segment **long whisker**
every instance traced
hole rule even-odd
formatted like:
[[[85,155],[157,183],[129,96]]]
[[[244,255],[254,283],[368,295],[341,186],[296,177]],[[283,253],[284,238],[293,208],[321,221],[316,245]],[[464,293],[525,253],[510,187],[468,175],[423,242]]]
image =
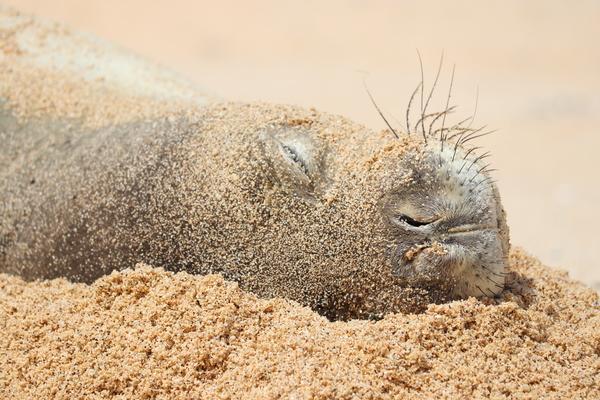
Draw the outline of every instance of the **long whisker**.
[[[466,138],[460,143],[463,145],[467,142],[475,139],[489,135],[494,133],[498,130],[491,130],[477,135]]]
[[[366,81],[363,81],[364,86],[367,93],[372,103],[381,117],[384,121],[388,127],[397,139],[399,139],[399,136],[396,131],[391,125],[386,118],[383,113],[378,106],[370,92],[366,84]]]
[[[467,130],[461,133],[459,139],[455,142],[453,155],[452,160],[453,162],[459,145],[464,144],[463,138],[469,128],[466,128]],[[471,132],[467,134],[467,136],[477,132],[480,130],[485,128],[485,126],[478,129],[479,130],[471,131]],[[453,138],[457,134],[453,135],[449,138]]]
[[[453,84],[455,72],[455,63],[452,68],[452,72],[451,79],[448,94],[445,110],[448,110],[448,108],[450,101]],[[445,139],[443,134],[444,130],[445,122],[447,113],[444,113],[444,116],[442,122],[442,127],[440,132],[441,148],[443,152],[443,146]]]
[[[424,113],[424,73],[422,59],[419,51],[417,48],[416,52],[417,51],[420,67],[421,77],[421,88],[420,93],[421,113],[421,117],[423,117]],[[423,129],[423,134],[426,145],[427,143],[427,139]],[[418,130],[418,125],[416,127]]]
[[[403,124],[399,119],[392,114],[390,117],[397,125],[402,126]],[[400,133],[405,133],[399,128],[397,128],[397,131]]]
[[[487,127],[486,125],[483,126],[475,130],[469,129],[471,128],[465,128],[469,130],[469,133],[461,136],[459,140],[460,141],[466,140],[471,137],[478,133]]]
[[[406,116],[407,133],[409,134],[411,133],[410,128],[410,123],[409,119],[411,106],[415,96],[417,92],[422,85],[422,82],[417,85],[417,86],[414,90],[411,96],[407,107]]]
[[[469,179],[469,182],[471,182],[478,176],[483,172],[484,173],[489,173],[497,170],[495,169],[487,169],[489,168],[491,164],[486,164],[478,170],[477,170],[475,175]]]
[[[473,147],[466,152],[463,158],[465,161],[466,159],[471,152],[481,149],[481,147],[480,146],[476,146],[474,147]]]
[[[465,137],[465,135],[469,136],[470,135],[475,134],[486,128],[486,125],[475,130],[471,128],[449,128],[452,130],[457,132],[451,135],[452,136],[447,137],[447,140],[451,140],[458,136],[459,137],[457,141],[456,142],[460,144]]]
[[[438,119],[442,117],[446,114],[449,114],[453,112],[456,108],[456,106],[451,106],[453,107],[447,108],[444,111],[437,113],[436,117],[430,122],[428,130],[428,134],[431,135],[431,131],[433,126],[437,121]],[[440,141],[441,140],[444,138],[440,137]]]
[[[474,110],[471,120],[468,126],[470,128],[474,121],[477,113],[478,106],[479,90],[479,86],[477,86],[476,93],[475,107]]]
[[[457,132],[448,137],[447,135],[445,138],[446,141],[450,140],[457,136],[465,133],[466,132],[470,132],[475,131],[474,129],[466,127],[462,127],[462,123],[463,124],[471,118],[472,117],[468,117],[461,121],[448,128],[444,129],[448,132],[450,132],[457,131]],[[479,130],[480,130],[484,128],[480,128]],[[434,133],[438,132],[436,130]]]
[[[427,114],[421,117],[417,122],[416,126],[423,123],[423,121],[427,120],[428,118],[435,117],[439,116],[440,113],[437,112],[433,113]]]
[[[464,162],[461,167],[457,173],[458,174],[460,174],[463,169],[469,161],[467,158],[469,154],[478,149],[480,149],[480,147],[473,147],[466,152],[463,158]]]
[[[475,158],[467,169],[466,172],[468,172],[477,162],[490,156],[491,156],[491,152],[489,150],[481,155]]]
[[[499,284],[499,283],[495,281],[488,276],[485,276],[485,278],[494,284],[497,288],[502,289],[504,288],[504,286]]]
[[[504,277],[508,275],[510,274],[506,272],[495,272],[488,268],[484,265],[480,265],[482,268],[491,273],[495,275]]]
[[[444,56],[443,52],[442,52],[435,79],[426,101],[424,107],[422,111],[422,119],[421,124],[423,135],[425,135],[424,123],[424,119],[423,117],[427,111],[428,106],[435,90],[440,74],[443,63]]]
[[[481,292],[484,297],[488,297],[487,296],[483,291],[478,285],[475,285],[477,289]]]
[[[479,91],[479,86],[477,86],[476,90],[476,94],[474,110],[473,114],[468,118],[460,122],[459,125],[467,121],[468,120],[470,120],[469,124],[466,129],[471,129],[471,127],[474,121],[477,114],[478,107]],[[463,138],[461,137],[462,138],[458,140],[460,140]]]
[[[488,176],[478,182],[473,188],[469,189],[470,192],[472,192],[483,183],[486,182],[490,182],[488,183],[493,184],[497,182],[497,181],[492,178],[489,176]],[[476,193],[477,194],[478,194],[486,187],[481,187],[483,188]]]

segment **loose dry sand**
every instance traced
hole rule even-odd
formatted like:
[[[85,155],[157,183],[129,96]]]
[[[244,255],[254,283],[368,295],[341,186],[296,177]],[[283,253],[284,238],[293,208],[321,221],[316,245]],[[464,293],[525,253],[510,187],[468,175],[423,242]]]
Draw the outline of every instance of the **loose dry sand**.
[[[330,322],[309,309],[281,299],[262,300],[215,275],[201,277],[182,273],[174,274],[144,266],[105,277],[90,286],[58,280],[27,283],[16,277],[0,274],[0,398],[7,398],[294,398],[572,398],[600,398],[600,317],[597,292],[569,280],[565,273],[551,270],[518,250],[510,257],[514,288],[497,306],[472,299],[444,305],[433,305],[422,315],[393,314],[380,321]]]

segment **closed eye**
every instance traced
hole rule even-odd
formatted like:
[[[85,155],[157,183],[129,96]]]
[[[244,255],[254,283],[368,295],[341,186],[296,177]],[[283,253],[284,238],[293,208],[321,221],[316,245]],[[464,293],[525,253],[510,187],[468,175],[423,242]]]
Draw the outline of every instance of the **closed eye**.
[[[403,222],[413,227],[419,227],[427,225],[435,221],[422,221],[416,220],[406,215],[402,214],[397,217],[396,216],[397,221]]]

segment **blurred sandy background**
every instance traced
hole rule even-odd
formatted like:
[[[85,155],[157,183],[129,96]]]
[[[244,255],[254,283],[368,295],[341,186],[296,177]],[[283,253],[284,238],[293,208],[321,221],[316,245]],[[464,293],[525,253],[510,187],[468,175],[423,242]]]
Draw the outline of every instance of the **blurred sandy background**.
[[[374,128],[384,128],[361,85],[366,71],[370,88],[384,110],[402,120],[408,97],[421,77],[415,50],[419,48],[424,60],[426,77],[431,83],[442,49],[447,57],[436,108],[442,109],[452,64],[456,64],[453,98],[460,107],[460,115],[467,117],[473,112],[476,89],[479,85],[479,104],[476,122],[500,130],[481,142],[493,152],[495,172],[509,217],[513,244],[520,245],[549,265],[568,269],[575,278],[600,289],[600,264],[597,254],[600,241],[600,180],[599,176],[600,114],[600,1],[561,2],[548,0],[487,2],[467,1],[438,2],[368,1],[295,1],[75,0],[4,0],[5,4],[99,35],[180,72],[222,97],[233,100],[256,100],[314,106],[322,110],[344,115]]]

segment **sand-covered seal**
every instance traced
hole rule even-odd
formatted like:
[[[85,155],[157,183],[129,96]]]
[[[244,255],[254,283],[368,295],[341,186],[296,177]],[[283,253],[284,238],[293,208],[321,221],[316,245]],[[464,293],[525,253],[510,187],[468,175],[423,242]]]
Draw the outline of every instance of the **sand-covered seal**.
[[[447,114],[438,112],[397,138],[389,130],[377,133],[341,117],[289,106],[219,102],[172,74],[90,37],[70,32],[61,27],[3,10],[0,17],[0,270],[32,279],[60,277],[89,282],[116,269],[128,268],[139,262],[201,274],[217,273],[264,297],[282,296],[305,304],[332,318],[370,317],[398,311],[418,311],[427,303],[468,296],[493,296],[503,290],[509,235],[497,190],[487,173],[483,157],[466,145],[480,133],[475,130],[442,124]]]

